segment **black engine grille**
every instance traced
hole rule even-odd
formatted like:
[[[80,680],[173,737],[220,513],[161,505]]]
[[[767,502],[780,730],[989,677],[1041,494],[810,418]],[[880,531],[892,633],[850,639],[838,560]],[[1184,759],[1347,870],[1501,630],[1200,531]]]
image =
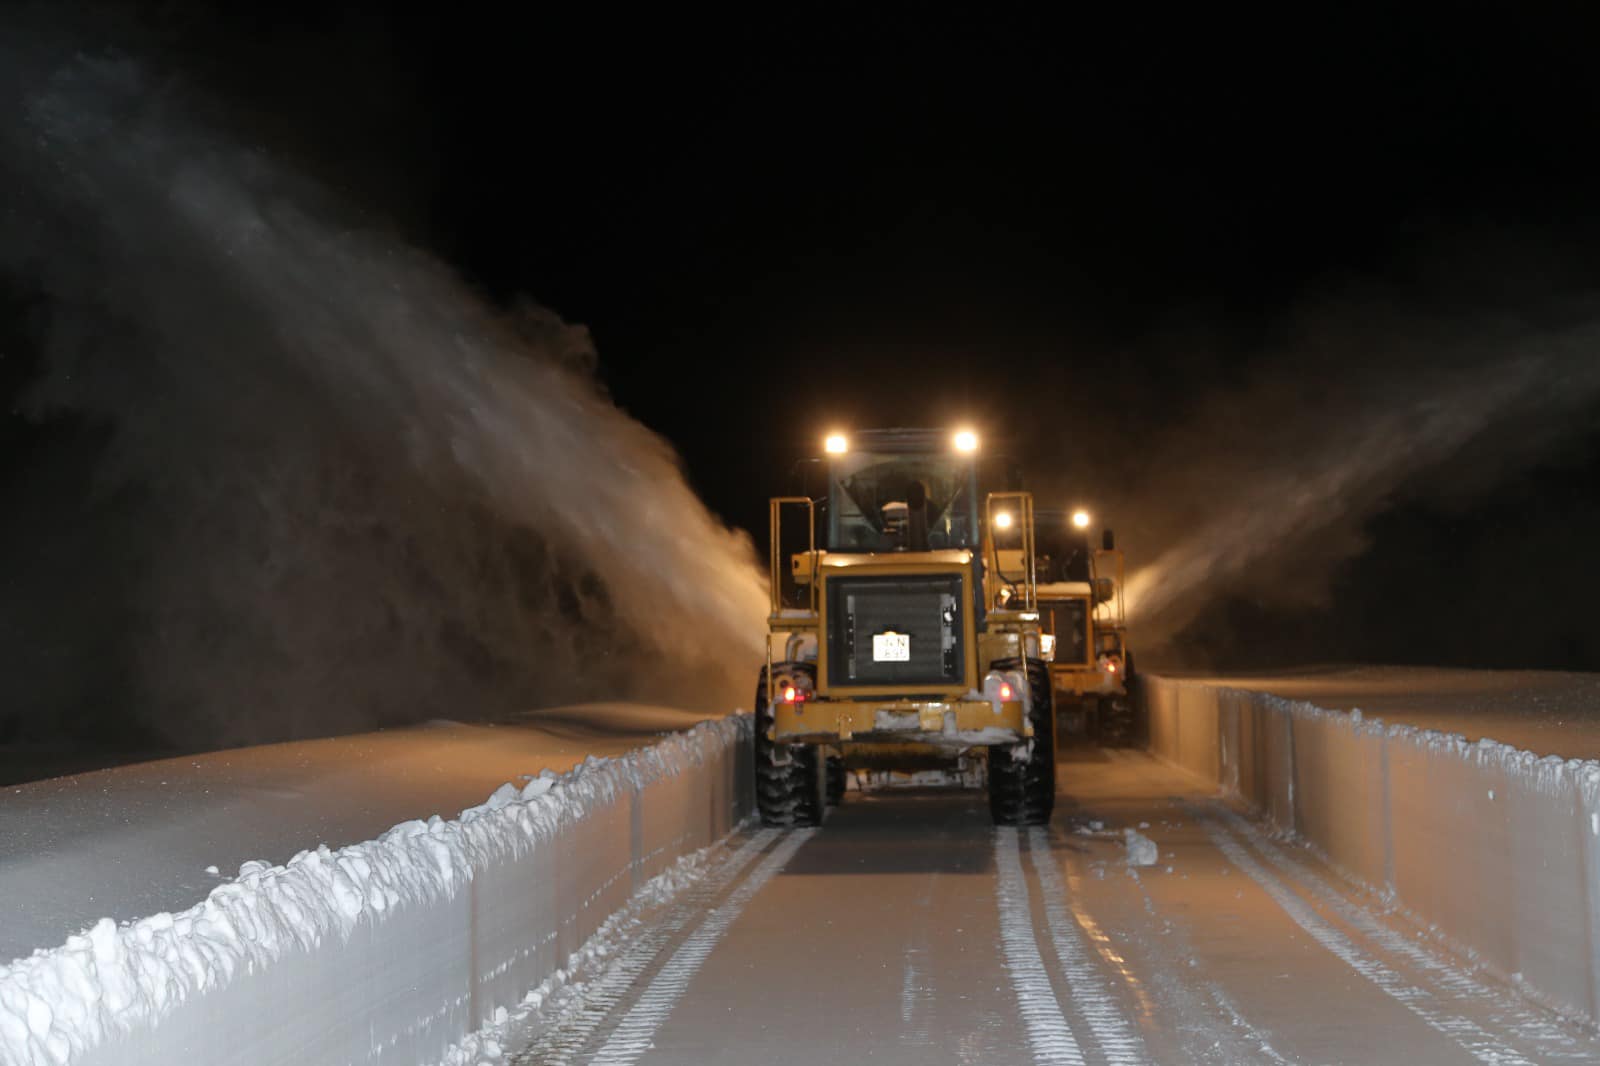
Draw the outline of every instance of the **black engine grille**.
[[[962,683],[964,674],[962,578],[958,575],[922,575],[914,576],[830,577],[826,603],[828,634],[828,682],[829,686],[871,685],[929,685]],[[909,636],[908,661],[874,661],[874,635],[891,631]]]
[[[1074,599],[1043,606],[1040,613],[1048,615],[1047,621],[1056,637],[1054,661],[1061,664],[1087,665],[1094,661],[1089,649],[1089,621],[1088,604],[1086,600]]]

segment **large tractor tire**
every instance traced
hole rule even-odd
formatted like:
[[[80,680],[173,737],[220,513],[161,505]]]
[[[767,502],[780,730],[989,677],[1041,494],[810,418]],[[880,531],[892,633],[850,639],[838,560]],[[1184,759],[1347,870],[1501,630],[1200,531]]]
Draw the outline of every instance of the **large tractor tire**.
[[[842,755],[828,755],[825,760],[825,769],[826,803],[830,806],[836,806],[843,802],[848,783],[847,772]]]
[[[1144,739],[1136,688],[1137,680],[1134,672],[1132,655],[1128,654],[1125,661],[1123,683],[1124,695],[1112,697],[1102,703],[1102,723],[1103,744],[1108,747],[1136,747],[1143,743]]]
[[[1091,741],[1095,739],[1096,715],[1093,697],[1073,697],[1069,696],[1061,705],[1056,705],[1056,722],[1058,739],[1062,744],[1072,740]]]
[[[1031,740],[1019,745],[998,745],[990,747],[988,757],[988,785],[991,815],[996,825],[1020,826],[1043,825],[1050,821],[1055,799],[1055,719],[1047,667],[1041,660],[1028,659],[1025,667],[1030,692],[1029,720],[1035,732]],[[992,664],[991,669],[1016,670],[1019,662],[1014,659]]]
[[[1132,746],[1135,742],[1134,707],[1130,696],[1120,695],[1103,698],[1100,703],[1100,717],[1097,738],[1102,747],[1119,748]]]
[[[767,699],[767,671],[764,667],[760,674],[754,704],[754,765],[757,806],[763,825],[778,827],[816,826],[821,823],[827,805],[824,761],[815,745],[777,743],[769,736],[775,720]],[[779,686],[786,684],[789,675],[809,670],[807,664],[781,663],[772,667]]]

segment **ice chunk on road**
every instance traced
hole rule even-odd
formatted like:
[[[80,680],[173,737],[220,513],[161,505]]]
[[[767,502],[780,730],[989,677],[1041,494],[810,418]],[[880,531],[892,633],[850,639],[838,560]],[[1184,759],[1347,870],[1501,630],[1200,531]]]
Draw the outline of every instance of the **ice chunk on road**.
[[[1127,863],[1132,866],[1152,866],[1158,861],[1159,855],[1158,848],[1154,841],[1131,828],[1125,828],[1124,833],[1127,855]]]

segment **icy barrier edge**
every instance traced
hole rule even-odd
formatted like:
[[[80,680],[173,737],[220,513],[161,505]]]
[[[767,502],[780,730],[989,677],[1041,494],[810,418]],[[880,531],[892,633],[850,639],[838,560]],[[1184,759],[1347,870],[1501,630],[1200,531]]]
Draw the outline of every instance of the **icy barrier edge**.
[[[643,884],[681,857],[727,836],[754,808],[747,767],[751,718],[741,714],[706,722],[616,759],[590,758],[563,776],[546,771],[520,789],[509,783],[457,818],[401,822],[373,841],[300,853],[280,867],[246,862],[237,878],[186,911],[117,924],[107,918],[64,944],[0,967],[0,1062],[8,1066],[198,1062],[223,1064],[436,1062],[448,1047],[543,981]]]
[[[1600,762],[1538,755],[1505,744],[1401,725],[1258,692],[1145,675],[1143,689],[1152,754],[1216,784],[1254,809],[1280,832],[1309,844],[1345,876],[1376,893],[1428,928],[1432,935],[1546,1006],[1593,1031],[1600,1016]]]

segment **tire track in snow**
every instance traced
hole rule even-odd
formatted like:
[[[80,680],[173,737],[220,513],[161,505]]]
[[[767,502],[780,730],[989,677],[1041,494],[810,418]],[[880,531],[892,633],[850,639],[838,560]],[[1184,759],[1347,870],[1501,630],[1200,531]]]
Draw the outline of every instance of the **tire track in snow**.
[[[1065,906],[1065,887],[1055,865],[1049,835],[1043,828],[1033,827],[1028,834],[1029,856],[1040,885],[1047,925],[1056,957],[1071,990],[1072,1002],[1078,1009],[1110,1066],[1140,1066],[1146,1059],[1142,1040],[1128,1025],[1108,984],[1090,958],[1077,925]]]
[[[1147,924],[1145,931],[1130,926],[1118,929],[1118,936],[1138,948],[1152,972],[1148,982],[1142,982],[1128,969],[1128,964],[1090,914],[1080,913],[1080,922],[1098,953],[1120,971],[1140,1001],[1141,1015],[1148,1020],[1161,1018],[1180,1039],[1183,1058],[1171,1056],[1164,1060],[1232,1066],[1242,1062],[1270,1062],[1288,1066],[1292,1061],[1278,1052],[1266,1033],[1245,1017],[1216,981],[1201,976],[1196,966],[1197,958],[1184,925],[1159,907],[1135,867],[1123,873],[1138,895]],[[1077,897],[1083,894],[1082,879],[1068,870],[1069,887]]]
[[[1290,918],[1323,947],[1440,1033],[1452,1040],[1479,1061],[1496,1066],[1535,1066],[1532,1062],[1470,1020],[1439,1009],[1435,996],[1405,980],[1401,975],[1361,949],[1251,855],[1250,851],[1207,812],[1191,806],[1190,810],[1215,845],[1238,868],[1258,884]]]
[[[1219,817],[1283,875],[1306,888],[1312,896],[1372,942],[1418,969],[1432,984],[1435,991],[1497,1016],[1503,1023],[1515,1027],[1519,1036],[1541,1046],[1541,1055],[1593,1062],[1593,1046],[1576,1039],[1545,1013],[1522,1002],[1514,992],[1489,986],[1458,966],[1450,964],[1350,900],[1309,865],[1297,859],[1246,818],[1222,805],[1215,809]]]
[[[902,1044],[914,1047],[934,1047],[936,1042],[929,1032],[932,1010],[932,987],[926,970],[928,950],[927,938],[923,925],[919,921],[915,938],[906,944],[903,961],[901,1001]],[[924,920],[931,910],[937,875],[927,877],[912,907]]]
[[[750,900],[790,861],[797,850],[816,833],[814,829],[790,831],[772,852],[764,858],[748,878],[720,905],[707,916],[656,975],[592,1060],[593,1066],[628,1066],[650,1049],[656,1032],[686,991],[689,984],[713,949]]]
[[[1019,852],[1019,834],[1015,828],[1002,827],[995,830],[995,852],[1001,937],[1007,970],[1010,976],[1036,1063],[1084,1066],[1083,1054],[1063,1015],[1035,939],[1028,890]]]
[[[1211,1001],[1226,1017],[1235,1029],[1254,1042],[1264,1060],[1287,1066],[1291,1062],[1274,1048],[1265,1033],[1254,1025],[1243,1013],[1218,982],[1206,979],[1203,983],[1204,990]]]
[[[573,1004],[539,1025],[542,1034],[511,1057],[513,1063],[561,1066],[578,1058],[598,1029],[671,940],[698,918],[779,835],[777,829],[760,829],[672,903],[667,912],[643,930],[591,980],[563,991]]]

